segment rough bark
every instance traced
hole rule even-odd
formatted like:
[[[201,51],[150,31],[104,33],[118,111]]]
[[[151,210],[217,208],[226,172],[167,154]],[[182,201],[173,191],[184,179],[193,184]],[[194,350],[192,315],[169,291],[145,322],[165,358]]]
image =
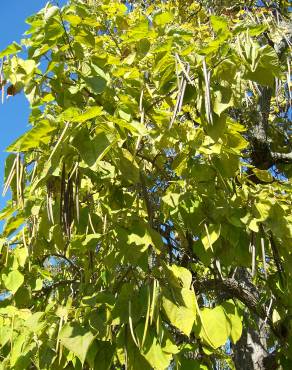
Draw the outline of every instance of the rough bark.
[[[264,360],[268,355],[266,337],[267,339],[267,332],[265,329],[266,325],[265,321],[267,315],[264,309],[261,307],[256,314],[251,317],[245,316],[243,332],[241,337],[234,347],[234,361],[236,369],[241,370],[265,370]],[[252,283],[252,279],[251,275],[247,269],[240,268],[235,277],[240,280],[247,290],[252,294],[254,299],[258,302],[260,297],[258,292]],[[254,321],[254,325],[250,324]]]

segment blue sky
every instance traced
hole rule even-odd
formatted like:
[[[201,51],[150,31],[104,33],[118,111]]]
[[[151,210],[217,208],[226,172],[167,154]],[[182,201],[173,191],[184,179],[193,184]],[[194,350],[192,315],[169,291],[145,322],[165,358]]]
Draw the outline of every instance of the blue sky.
[[[5,204],[5,200],[1,195],[3,187],[3,178],[5,158],[6,157],[5,148],[28,129],[29,104],[27,102],[23,93],[7,99],[3,105],[0,102],[0,182],[1,186],[0,199],[0,209],[2,209]],[[25,19],[29,16],[38,11],[46,5],[47,0],[6,0],[1,2],[0,42],[0,50],[2,50],[8,45],[14,41],[18,41],[23,37],[23,33],[28,29],[28,25],[25,23]],[[58,2],[63,5],[66,0],[62,0]]]

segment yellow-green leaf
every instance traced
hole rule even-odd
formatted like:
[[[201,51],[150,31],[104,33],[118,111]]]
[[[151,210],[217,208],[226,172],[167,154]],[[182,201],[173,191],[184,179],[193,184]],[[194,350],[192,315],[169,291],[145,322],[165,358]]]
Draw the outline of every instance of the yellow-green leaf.
[[[84,364],[87,352],[90,346],[94,339],[94,335],[87,329],[83,327],[77,323],[68,323],[64,325],[59,334],[59,338],[62,345],[75,354],[80,360],[82,364]]]

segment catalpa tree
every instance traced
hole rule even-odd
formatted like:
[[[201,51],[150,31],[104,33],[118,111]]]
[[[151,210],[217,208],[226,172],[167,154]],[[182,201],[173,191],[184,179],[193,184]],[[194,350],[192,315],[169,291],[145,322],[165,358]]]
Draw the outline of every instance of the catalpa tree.
[[[31,105],[30,129],[7,148],[4,191],[12,195],[0,215],[5,222],[1,237],[1,268],[0,339],[1,369],[97,369],[154,370],[177,369],[292,369],[292,323],[291,184],[289,180],[292,172],[291,121],[291,66],[289,56],[291,41],[288,1],[243,2],[221,1],[135,1],[127,4],[117,0],[71,0],[62,8],[53,2],[27,20],[29,28],[20,44],[14,42],[0,53],[2,60],[1,84],[3,97],[24,92]]]

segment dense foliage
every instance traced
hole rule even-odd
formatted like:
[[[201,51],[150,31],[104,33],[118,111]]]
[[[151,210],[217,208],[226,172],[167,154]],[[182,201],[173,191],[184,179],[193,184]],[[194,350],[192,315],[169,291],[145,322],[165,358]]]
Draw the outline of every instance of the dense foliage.
[[[1,268],[0,339],[1,369],[125,369],[129,370],[166,369],[236,369],[292,368],[292,332],[291,175],[291,93],[290,58],[291,33],[287,1],[269,2],[187,1],[136,1],[125,4],[116,0],[71,0],[63,9],[52,3],[26,21],[30,27],[20,45],[14,42],[0,53],[2,60],[1,80],[2,94],[12,97],[23,90],[31,104],[30,129],[7,149],[10,153],[6,160],[4,193],[11,189],[11,198],[0,215],[5,224],[1,237]]]

